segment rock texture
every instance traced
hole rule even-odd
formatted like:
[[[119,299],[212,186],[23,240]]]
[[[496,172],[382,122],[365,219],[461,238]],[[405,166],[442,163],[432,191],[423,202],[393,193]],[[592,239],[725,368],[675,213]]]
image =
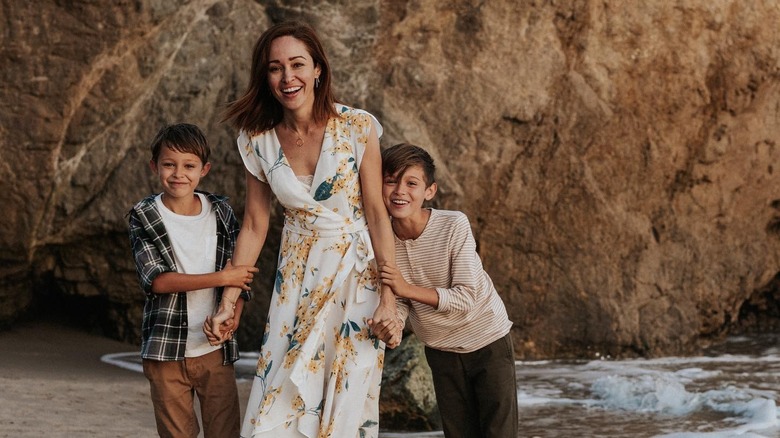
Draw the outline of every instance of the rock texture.
[[[438,161],[440,192],[435,207],[462,210],[469,215],[485,266],[509,308],[518,358],[685,354],[746,323],[777,316],[780,204],[777,175],[780,95],[778,60],[780,8],[774,1],[693,0],[681,2],[566,1],[337,1],[159,0],[117,1],[108,6],[79,1],[33,3],[17,0],[1,2],[0,87],[0,201],[6,212],[0,232],[0,320],[7,324],[50,303],[76,303],[81,315],[115,338],[138,340],[141,303],[126,237],[125,213],[136,200],[158,189],[147,166],[147,143],[162,124],[177,121],[196,122],[206,130],[214,150],[214,168],[202,187],[231,196],[239,212],[243,204],[243,173],[231,130],[218,122],[222,106],[244,89],[254,40],[269,24],[287,18],[303,18],[319,29],[331,58],[340,97],[344,102],[373,111],[385,125],[384,145],[406,140],[427,147]],[[254,346],[264,321],[276,243],[272,238],[261,257],[257,296],[243,322],[242,343]]]
[[[406,332],[401,346],[393,350],[386,350],[385,365],[380,396],[381,428],[387,428],[390,424],[394,429],[407,431],[424,430],[441,430],[442,426],[430,375],[431,371],[425,358],[424,345],[412,334]]]

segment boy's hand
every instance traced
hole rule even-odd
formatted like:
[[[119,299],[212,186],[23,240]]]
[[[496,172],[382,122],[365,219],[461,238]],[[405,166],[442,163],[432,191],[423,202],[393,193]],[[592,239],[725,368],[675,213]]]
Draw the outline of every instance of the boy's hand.
[[[382,284],[391,288],[394,294],[400,297],[404,297],[404,291],[408,290],[409,285],[405,280],[399,269],[395,266],[391,264],[384,264],[379,267],[379,272]]]
[[[229,258],[225,266],[221,272],[223,277],[222,286],[229,287],[237,287],[246,290],[251,290],[250,285],[254,277],[255,273],[259,272],[258,268],[254,266],[248,266],[244,265],[234,266]]]

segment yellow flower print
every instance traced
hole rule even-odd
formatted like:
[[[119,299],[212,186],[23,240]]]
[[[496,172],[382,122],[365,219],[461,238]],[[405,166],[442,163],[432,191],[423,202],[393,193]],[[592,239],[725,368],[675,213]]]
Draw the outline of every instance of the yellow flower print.
[[[355,114],[351,119],[353,124],[357,129],[358,131],[362,131],[366,130],[369,126],[370,121],[369,117],[365,114]]]
[[[312,324],[308,322],[303,322],[299,327],[293,335],[292,338],[293,344],[296,345],[304,343],[307,338],[309,333],[311,329]]]
[[[369,327],[364,326],[361,331],[357,332],[354,337],[358,341],[364,341],[369,339],[370,338],[370,334],[368,328]]]
[[[339,153],[343,154],[350,153],[352,149],[350,144],[348,142],[344,141],[338,141],[331,149],[331,153],[334,155],[338,153]]]
[[[310,360],[307,368],[310,373],[315,374],[319,372],[322,368],[322,366],[321,361]]]
[[[262,411],[266,411],[272,406],[275,401],[277,396],[281,393],[281,388],[275,387],[271,387],[266,392],[265,396],[262,403],[261,402],[261,407]]]
[[[354,357],[356,354],[356,350],[354,346],[354,344],[351,337],[346,337],[348,338],[344,338],[344,340],[342,344],[342,347],[344,351],[348,357]]]
[[[314,374],[318,373],[322,368],[322,360],[324,356],[325,347],[323,343],[317,352],[314,356],[309,362],[307,369]]]
[[[336,375],[336,377],[335,388],[337,393],[341,394],[344,388],[345,378],[345,377],[344,373],[340,372]]]
[[[346,254],[350,246],[350,243],[342,240],[341,242],[335,243],[329,247],[328,248],[329,251],[333,251],[338,252],[341,256],[342,257]]]
[[[276,305],[278,306],[282,306],[287,303],[289,298],[289,293],[288,295],[287,290],[288,288],[283,288],[278,297],[278,299]]]
[[[287,352],[284,359],[283,366],[286,370],[287,369],[291,368],[298,356],[300,352],[300,348],[295,348],[288,351]]]
[[[297,411],[299,414],[299,417],[301,413],[302,414],[305,408],[304,402],[301,396],[297,395],[293,401],[292,406],[293,410]]]

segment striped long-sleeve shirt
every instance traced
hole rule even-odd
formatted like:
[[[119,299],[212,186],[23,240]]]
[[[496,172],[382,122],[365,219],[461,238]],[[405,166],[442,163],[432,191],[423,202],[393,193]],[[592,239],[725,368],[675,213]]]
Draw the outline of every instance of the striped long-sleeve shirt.
[[[410,300],[398,300],[398,316],[405,320],[408,315],[412,329],[420,340],[429,347],[445,351],[464,353],[473,352],[506,335],[512,326],[503,303],[488,274],[484,271],[466,215],[461,212],[432,209],[427,225],[418,238],[406,240],[395,239],[396,263],[406,281],[417,286],[436,289],[439,299],[438,308]]]

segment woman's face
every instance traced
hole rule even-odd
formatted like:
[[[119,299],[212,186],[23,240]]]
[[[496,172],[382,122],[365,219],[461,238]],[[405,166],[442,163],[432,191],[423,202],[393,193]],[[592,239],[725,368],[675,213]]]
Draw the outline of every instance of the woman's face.
[[[268,83],[272,93],[285,109],[295,111],[302,108],[312,110],[314,102],[315,78],[319,77],[321,71],[320,67],[316,66],[304,43],[291,36],[285,36],[274,39],[271,44],[268,69]]]

